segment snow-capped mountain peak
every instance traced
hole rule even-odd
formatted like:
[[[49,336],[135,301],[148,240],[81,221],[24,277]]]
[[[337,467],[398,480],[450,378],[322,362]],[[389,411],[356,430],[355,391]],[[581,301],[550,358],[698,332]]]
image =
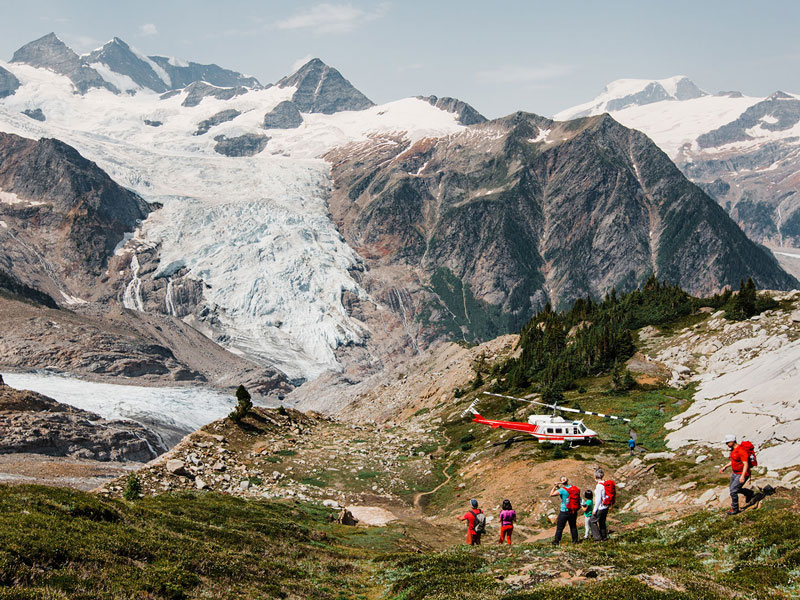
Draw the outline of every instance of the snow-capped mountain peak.
[[[341,75],[339,71],[329,66],[318,58],[313,58],[291,75],[285,77],[276,83],[280,88],[295,87],[296,91],[292,99],[294,103],[301,112],[330,114],[341,111],[354,110],[363,110],[376,105]]]
[[[663,101],[681,101],[694,99],[709,95],[684,75],[679,75],[659,80],[637,79],[620,79],[609,83],[599,95],[589,102],[570,108],[555,115],[555,120],[566,120],[616,111],[635,106],[640,106]]]

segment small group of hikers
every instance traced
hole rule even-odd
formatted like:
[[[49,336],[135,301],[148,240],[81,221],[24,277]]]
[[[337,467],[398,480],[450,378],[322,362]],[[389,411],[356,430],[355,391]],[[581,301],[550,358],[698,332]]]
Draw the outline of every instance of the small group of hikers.
[[[585,520],[585,540],[591,534],[594,540],[602,541],[608,538],[607,521],[608,510],[615,502],[616,489],[613,481],[604,479],[604,471],[599,467],[594,473],[596,484],[594,492],[586,489],[581,500],[580,488],[569,484],[567,477],[561,477],[560,482],[554,484],[549,496],[560,496],[561,503],[556,525],[556,531],[553,545],[559,545],[565,526],[569,524],[573,544],[578,542],[577,518],[579,510],[583,509]],[[486,531],[486,516],[480,508],[476,499],[470,499],[470,510],[458,519],[467,522],[467,532],[466,541],[467,545],[480,545],[482,536]],[[502,509],[499,516],[500,528],[499,544],[510,544],[516,516],[510,501],[507,499],[502,502]]]
[[[479,508],[477,499],[470,499],[470,510],[458,519],[461,521],[467,521],[467,532],[466,541],[467,545],[480,545],[482,536],[486,531],[486,514]],[[510,545],[515,521],[516,521],[516,513],[513,509],[510,501],[507,499],[502,502],[502,508],[499,516],[500,526],[500,544],[506,543]]]
[[[581,490],[576,485],[571,485],[567,477],[563,475],[559,482],[554,484],[550,492],[550,496],[559,496],[561,501],[560,508],[556,523],[556,530],[552,545],[559,545],[566,525],[569,525],[572,542],[576,544],[579,540],[577,521],[579,510],[583,509],[585,531],[584,540],[590,536],[597,541],[604,541],[608,538],[607,519],[609,510],[616,500],[616,486],[613,480],[605,480],[603,468],[597,468],[594,473],[596,484],[594,491],[586,489],[581,499]]]
[[[579,538],[577,522],[579,511],[583,512],[585,529],[584,540],[590,536],[598,542],[608,539],[607,518],[610,507],[614,505],[616,497],[616,487],[614,481],[605,479],[603,468],[597,468],[594,473],[595,490],[584,490],[583,495],[577,486],[571,485],[567,477],[562,475],[559,482],[554,484],[549,496],[560,496],[560,508],[556,523],[553,545],[559,545],[565,528],[569,525],[572,542],[578,544]],[[731,508],[727,514],[734,515],[759,502],[766,496],[775,492],[768,484],[759,493],[744,487],[751,476],[752,467],[758,466],[754,447],[751,442],[744,440],[739,444],[735,435],[729,434],[723,439],[730,451],[730,462],[719,469],[721,474],[730,466],[732,473],[730,479],[730,489]],[[471,545],[480,545],[482,536],[486,531],[486,516],[479,507],[477,499],[471,499],[469,511],[458,519],[467,522],[466,544]],[[516,517],[510,501],[505,499],[499,516],[500,528],[499,544],[510,543]],[[740,509],[738,495],[743,495],[747,503]],[[632,437],[628,445],[632,455],[636,444]]]

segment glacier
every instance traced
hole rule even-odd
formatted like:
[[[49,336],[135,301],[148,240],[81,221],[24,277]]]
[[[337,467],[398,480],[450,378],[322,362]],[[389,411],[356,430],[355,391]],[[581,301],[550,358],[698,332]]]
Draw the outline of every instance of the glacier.
[[[54,137],[66,142],[104,169],[116,182],[137,192],[147,201],[162,203],[116,253],[130,255],[131,278],[121,300],[127,308],[142,310],[136,248],[160,245],[159,275],[169,278],[175,264],[187,267],[189,277],[204,281],[204,303],[225,332],[215,337],[224,347],[267,366],[277,367],[294,381],[310,380],[324,372],[341,370],[335,352],[341,345],[362,344],[368,333],[361,322],[348,316],[340,300],[345,290],[369,301],[368,295],[351,276],[351,269],[360,267],[360,257],[347,244],[328,215],[327,198],[331,188],[329,165],[321,157],[331,149],[366,140],[377,134],[396,134],[412,142],[425,137],[449,135],[463,130],[456,116],[413,97],[360,111],[303,115],[304,124],[296,130],[270,130],[267,148],[257,156],[232,158],[216,154],[214,137],[260,132],[264,114],[294,94],[294,87],[251,90],[228,101],[206,96],[197,106],[182,106],[186,91],[164,98],[146,89],[130,95],[116,95],[104,89],[92,89],[83,95],[73,94],[71,82],[65,77],[43,69],[0,61],[22,84],[15,94],[0,101],[0,129],[30,138]],[[229,107],[242,114],[200,136],[194,135],[198,123]],[[41,108],[47,119],[40,123],[20,113],[25,109]],[[210,328],[188,316],[186,320],[208,335],[214,335]],[[162,311],[171,312],[169,296]],[[159,128],[146,122],[161,121]]]

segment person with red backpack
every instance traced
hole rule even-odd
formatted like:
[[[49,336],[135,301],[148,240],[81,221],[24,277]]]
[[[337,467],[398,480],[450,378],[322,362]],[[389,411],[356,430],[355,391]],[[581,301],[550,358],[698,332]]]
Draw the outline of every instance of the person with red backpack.
[[[480,545],[482,535],[486,529],[486,520],[485,515],[478,507],[478,502],[475,498],[470,500],[471,509],[461,517],[459,517],[459,521],[467,521],[467,532],[466,541],[467,545]]]
[[[595,502],[592,517],[588,520],[594,541],[602,541],[606,540],[608,536],[607,525],[607,519],[609,508],[615,503],[616,497],[616,487],[614,481],[604,479],[604,472],[602,468],[597,468],[593,474],[597,483],[594,494],[594,498]]]
[[[745,508],[752,504],[755,493],[751,490],[743,487],[750,477],[752,467],[757,465],[754,446],[751,442],[744,440],[741,444],[737,443],[736,435],[730,434],[725,436],[724,441],[730,450],[730,464],[732,471],[729,484],[731,503],[731,508],[727,514],[734,515],[740,513],[738,494],[745,495],[746,503]],[[727,464],[720,468],[720,474],[728,468]]]
[[[562,476],[559,483],[555,483],[551,489],[550,496],[559,496],[561,501],[560,506],[560,511],[557,520],[555,535],[552,545],[559,546],[565,525],[569,524],[572,541],[573,544],[578,543],[578,539],[577,518],[580,507],[580,490],[577,486],[569,485],[568,477]]]

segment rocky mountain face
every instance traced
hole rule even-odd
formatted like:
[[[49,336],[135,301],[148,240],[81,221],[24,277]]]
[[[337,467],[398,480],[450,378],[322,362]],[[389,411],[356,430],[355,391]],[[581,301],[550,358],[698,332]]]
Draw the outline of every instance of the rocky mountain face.
[[[0,98],[3,98],[13,94],[19,86],[19,80],[10,72],[0,66]]]
[[[167,451],[167,447],[158,435],[141,425],[130,421],[108,421],[93,413],[62,404],[46,396],[29,391],[14,389],[4,384],[0,375],[0,454],[19,453],[31,453],[106,461],[126,461],[147,462]]]
[[[83,57],[84,62],[90,65],[101,65],[120,75],[127,77],[136,85],[161,93],[173,88],[171,79],[163,68],[147,58],[134,52],[123,40],[116,37],[103,46]]]
[[[678,164],[688,177],[695,181],[724,206],[752,239],[780,246],[800,246],[800,145],[800,98],[777,91],[766,99],[747,108],[736,120],[696,137],[697,149],[685,148],[678,157]]]
[[[446,111],[457,114],[459,123],[466,126],[482,123],[487,121],[487,119],[467,103],[457,99],[449,97],[439,97],[431,95],[432,96],[418,96],[418,98],[429,102],[431,105]]]
[[[469,340],[515,329],[547,302],[561,308],[582,295],[601,296],[613,287],[631,290],[652,274],[699,294],[711,293],[726,285],[737,285],[741,277],[753,276],[762,286],[786,289],[796,284],[763,249],[751,242],[712,199],[691,183],[647,137],[605,116],[560,123],[523,112],[472,127],[461,134],[409,144],[380,139],[329,153],[335,187],[330,203],[331,211],[347,240],[361,253],[368,266],[361,285],[380,296],[402,284],[408,318],[431,326],[428,332],[446,330]],[[396,270],[409,274],[400,279]]]
[[[92,290],[107,267],[108,259],[125,234],[135,229],[137,223],[149,214],[151,207],[137,195],[119,186],[95,164],[82,157],[75,149],[55,139],[30,140],[11,134],[0,133],[0,217],[3,222],[0,234],[3,243],[0,249],[0,267],[22,282],[63,301]]]
[[[105,88],[116,93],[147,89],[160,93],[186,87],[193,83],[203,81],[218,87],[238,87],[261,88],[260,83],[254,78],[211,64],[207,65],[191,62],[186,63],[162,56],[146,56],[137,52],[117,36],[103,46],[84,56],[80,56],[63,43],[53,32],[23,46],[14,53],[12,61],[49,69],[70,78],[80,94],[92,88]],[[2,88],[2,73],[0,73],[0,91]]]
[[[161,56],[149,56],[148,58],[162,68],[168,75],[172,89],[179,89],[199,81],[204,81],[212,85],[220,87],[237,87],[260,88],[261,85],[256,78],[247,76],[232,70],[226,69],[214,64],[203,64],[192,62],[183,62]]]
[[[745,97],[741,92],[698,93],[699,88],[684,77],[661,81],[676,81],[673,94],[666,98],[663,92],[652,93],[654,81],[644,87],[631,84],[639,80],[624,80],[610,84],[595,100],[557,113],[557,120],[608,112],[623,124],[644,131],[673,159],[684,174],[720,203],[752,240],[772,246],[800,247],[800,199],[797,194],[800,169],[800,99],[795,95],[779,91],[766,98]]]
[[[319,59],[315,58],[304,65],[293,74],[283,78],[276,83],[277,87],[297,87],[296,91],[291,99],[300,112],[305,112],[331,114],[339,111],[362,110],[372,107],[374,103],[358,90],[335,69],[327,65]]]
[[[270,111],[265,115],[262,126],[266,129],[293,129],[298,127],[303,123],[303,119],[296,105],[290,101],[283,101],[278,104]]]
[[[84,93],[91,88],[105,88],[113,91],[117,91],[115,87],[109,83],[95,70],[87,66],[76,53],[63,43],[54,33],[50,33],[19,48],[12,57],[12,62],[23,63],[31,66],[45,68],[66,76],[73,82],[80,93]]]

